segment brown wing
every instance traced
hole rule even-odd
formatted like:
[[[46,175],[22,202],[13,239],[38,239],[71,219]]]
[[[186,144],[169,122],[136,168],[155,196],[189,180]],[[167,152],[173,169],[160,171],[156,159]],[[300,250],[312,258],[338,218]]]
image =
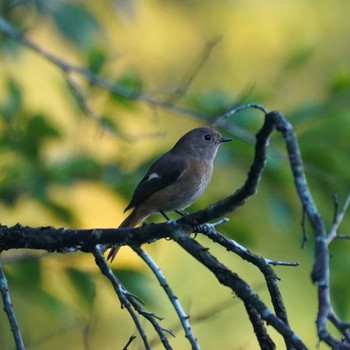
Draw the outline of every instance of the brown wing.
[[[156,161],[150,168],[145,176],[138,185],[129,204],[124,211],[126,211],[137,206],[142,203],[153,194],[165,187],[179,180],[187,169],[190,164],[185,159],[170,152],[168,152]]]

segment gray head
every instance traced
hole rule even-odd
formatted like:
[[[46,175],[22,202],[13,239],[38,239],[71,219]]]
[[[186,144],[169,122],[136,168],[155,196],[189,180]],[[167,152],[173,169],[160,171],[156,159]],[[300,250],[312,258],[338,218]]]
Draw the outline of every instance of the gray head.
[[[171,151],[178,154],[191,156],[200,158],[204,160],[211,161],[215,158],[218,148],[221,143],[231,141],[231,138],[226,138],[222,136],[215,130],[211,128],[207,127],[199,127],[201,128],[196,128],[190,131],[180,138]]]

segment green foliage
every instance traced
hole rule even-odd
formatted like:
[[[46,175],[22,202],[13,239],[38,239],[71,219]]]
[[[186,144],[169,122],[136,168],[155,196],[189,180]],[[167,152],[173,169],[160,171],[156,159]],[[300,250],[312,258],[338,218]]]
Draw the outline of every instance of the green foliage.
[[[24,288],[24,287],[31,291],[41,289],[42,276],[40,260],[34,256],[33,258],[29,258],[23,259],[14,264],[6,266],[6,271],[8,279],[10,284],[16,284]]]
[[[142,272],[137,270],[129,269],[113,269],[113,271],[122,284],[127,288],[127,290],[139,297],[143,302],[147,303],[151,303],[153,299],[151,294],[148,291],[147,287],[149,282],[147,276]]]
[[[6,81],[7,95],[6,97],[2,99],[0,106],[0,117],[5,119],[8,123],[12,116],[14,116],[18,113],[22,105],[22,94],[19,86],[15,80],[9,77]]]
[[[86,307],[90,309],[92,308],[94,300],[96,295],[95,286],[95,282],[93,276],[90,275],[90,273],[74,268],[67,268],[66,272],[77,294],[78,300]]]
[[[99,179],[102,169],[103,169],[97,160],[91,156],[87,154],[76,154],[66,158],[51,165],[50,169],[51,179],[54,183],[62,185],[71,185],[78,180]]]
[[[100,72],[106,63],[108,58],[106,52],[100,48],[96,47],[92,47],[87,53],[87,68],[92,72],[96,74]]]
[[[128,73],[116,79],[115,85],[116,91],[120,90],[120,94],[113,92],[110,93],[110,97],[112,102],[116,102],[118,106],[120,106],[129,109],[135,109],[135,100],[139,94],[142,86],[140,78],[137,74]]]
[[[98,23],[94,15],[84,6],[78,3],[66,2],[57,2],[54,10],[52,14],[54,22],[61,34],[68,40],[75,44],[82,49],[89,48],[93,40],[94,36],[99,29]]]
[[[302,46],[297,46],[297,48],[295,49],[287,60],[285,64],[285,69],[288,70],[297,70],[306,65],[310,59],[311,59],[313,54],[314,54],[316,49],[314,46],[306,45],[300,45]]]
[[[42,265],[39,257],[32,256],[34,257],[23,258],[13,263],[4,265],[4,267],[10,288],[18,291],[19,295],[26,296],[28,301],[31,300],[39,300],[38,306],[39,304],[41,308],[53,316],[65,317],[65,311],[66,309],[64,303],[47,292],[43,287]],[[29,304],[27,308],[31,308]]]
[[[214,90],[204,92],[203,94],[196,94],[191,97],[191,101],[190,103],[193,108],[199,112],[209,116],[216,116],[221,114],[229,108],[232,108],[234,102],[230,98],[224,91]]]
[[[9,77],[6,82],[7,92],[0,104],[0,127],[2,131],[0,138],[0,159],[2,159],[2,173],[0,179],[0,201],[9,205],[13,205],[21,198],[28,195],[39,202],[47,209],[63,221],[69,223],[73,223],[75,218],[71,208],[58,202],[52,198],[49,190],[52,185],[66,186],[82,179],[97,179],[101,172],[101,166],[96,159],[87,154],[80,154],[68,155],[64,158],[54,163],[47,161],[44,151],[48,143],[62,140],[63,135],[48,116],[40,113],[33,113],[24,107],[21,88],[17,81]]]

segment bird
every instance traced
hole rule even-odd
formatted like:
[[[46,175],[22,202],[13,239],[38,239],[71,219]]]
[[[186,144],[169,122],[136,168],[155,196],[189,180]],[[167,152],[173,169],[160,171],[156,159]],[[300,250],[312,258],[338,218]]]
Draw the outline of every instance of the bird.
[[[148,218],[148,216],[155,212],[159,212],[168,220],[166,212],[174,211],[181,214],[181,211],[189,206],[201,196],[207,187],[212,177],[214,160],[220,145],[225,142],[231,141],[231,138],[224,137],[217,131],[209,127],[198,127],[188,132],[179,139],[170,151],[164,154],[152,164],[146,174],[136,187],[130,202],[123,212],[133,209],[133,210],[120,225],[119,228],[134,227]],[[114,246],[108,253],[107,260],[113,261],[121,246]]]

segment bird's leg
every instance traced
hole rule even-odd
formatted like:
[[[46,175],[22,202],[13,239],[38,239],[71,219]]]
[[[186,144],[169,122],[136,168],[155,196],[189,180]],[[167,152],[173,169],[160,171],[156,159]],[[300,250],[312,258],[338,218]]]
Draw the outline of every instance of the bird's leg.
[[[179,210],[177,210],[173,211],[175,212],[181,216],[183,216],[181,217],[185,216],[185,214]],[[197,233],[194,233],[194,240],[197,236]]]
[[[166,213],[164,211],[161,210],[159,211],[161,215],[162,214],[164,218],[168,221],[171,219],[166,215]]]
[[[170,219],[166,214],[164,211],[160,210],[159,212],[162,216],[163,214],[163,216],[168,222]],[[167,240],[168,240],[172,239],[169,237],[164,238]]]

